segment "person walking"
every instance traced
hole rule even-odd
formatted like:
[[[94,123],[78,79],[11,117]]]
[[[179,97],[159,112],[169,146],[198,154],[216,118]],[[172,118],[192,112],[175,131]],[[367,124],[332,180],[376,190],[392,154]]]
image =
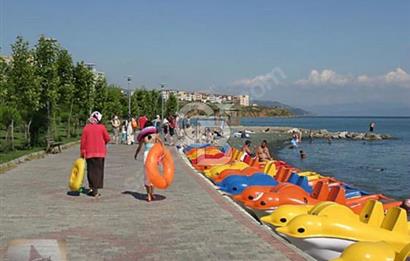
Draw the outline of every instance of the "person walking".
[[[127,145],[133,145],[134,143],[134,131],[133,127],[132,120],[129,120],[128,123],[126,132],[127,134]]]
[[[119,116],[114,115],[114,116],[111,121],[111,123],[113,130],[113,142],[116,144],[120,143],[119,142],[120,127],[121,123],[118,117]]]
[[[169,145],[171,141],[169,140],[171,140],[169,132],[169,122],[167,118],[165,116],[162,123],[162,128],[165,142],[169,143],[167,144]]]
[[[110,140],[110,137],[104,125],[101,123],[102,115],[99,111],[94,111],[91,115],[89,119],[89,123],[83,128],[81,139],[80,150],[81,157],[86,159],[87,165],[87,177],[89,185],[89,189],[88,195],[94,197],[100,197],[98,190],[103,188],[104,172],[104,163],[107,152],[106,145]]]
[[[160,133],[161,129],[161,117],[158,115],[156,115],[156,117],[152,122],[153,126],[156,128],[158,133]]]
[[[124,121],[123,122],[121,128],[121,144],[126,144],[127,140],[127,126],[128,124],[126,120]]]
[[[176,121],[174,116],[170,115],[169,115],[168,119],[169,123],[169,130],[170,140],[170,144],[171,146],[174,145],[174,138],[173,136],[175,135]]]
[[[145,126],[148,120],[149,119],[145,116],[147,115],[143,115],[139,117],[138,120],[139,129],[142,130]]]
[[[158,134],[157,129],[153,126],[147,126],[140,132],[138,136],[137,135],[138,146],[134,155],[134,159],[137,160],[137,157],[142,148],[144,147],[144,165],[145,165],[149,152],[154,145],[154,144],[159,143],[163,146],[163,143]],[[144,185],[146,189],[147,195],[147,196],[146,200],[149,202],[155,199],[154,193],[154,189],[153,185],[149,179],[144,167]],[[146,124],[149,125],[151,124]]]

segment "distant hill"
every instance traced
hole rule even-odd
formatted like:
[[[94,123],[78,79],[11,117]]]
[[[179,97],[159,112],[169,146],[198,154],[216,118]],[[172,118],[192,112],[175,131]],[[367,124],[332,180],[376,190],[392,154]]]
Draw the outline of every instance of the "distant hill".
[[[296,116],[307,116],[312,115],[314,114],[310,112],[302,109],[293,107],[289,105],[284,104],[276,101],[258,100],[255,100],[251,102],[259,105],[260,106],[276,108],[280,108],[288,110]]]

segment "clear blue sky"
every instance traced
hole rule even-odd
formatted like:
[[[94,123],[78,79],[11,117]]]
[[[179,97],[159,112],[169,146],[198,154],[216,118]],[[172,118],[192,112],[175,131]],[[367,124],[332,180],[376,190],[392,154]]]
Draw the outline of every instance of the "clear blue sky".
[[[366,74],[376,80],[365,83],[386,92],[390,83],[373,83],[377,80],[400,67],[407,74],[401,75],[399,84],[394,81],[394,95],[384,102],[389,103],[398,103],[407,106],[402,96],[410,98],[410,83],[407,79],[410,69],[410,1],[384,1],[378,0],[356,1],[335,1],[331,0],[315,1],[225,1],[221,0],[197,1],[78,1],[54,1],[48,0],[30,1],[0,0],[1,30],[0,41],[2,54],[10,54],[10,45],[17,35],[21,35],[33,45],[41,33],[55,38],[70,51],[74,58],[96,63],[98,70],[105,72],[110,82],[126,86],[125,75],[133,75],[133,83],[137,86],[155,87],[164,82],[171,88],[194,90],[205,90],[212,86],[220,92],[233,86],[246,92],[255,87],[252,81],[248,85],[240,83],[268,74],[274,68],[279,68],[286,76],[278,85],[270,81],[261,83],[272,91],[263,98],[309,107],[310,103],[294,93],[309,94],[319,99],[315,103],[319,106],[332,104],[323,100],[331,98],[323,85],[333,85],[333,79],[350,78],[349,82],[337,86],[338,103],[370,103],[382,101],[382,97],[373,97],[370,90],[360,91],[361,99],[350,97],[352,89],[358,88],[358,81],[350,79]],[[310,83],[308,78],[312,71],[330,70],[337,75],[329,80],[324,76],[324,84]],[[301,80],[305,80],[304,84],[295,84]],[[320,112],[325,109],[311,108]],[[323,93],[323,99],[316,97]]]

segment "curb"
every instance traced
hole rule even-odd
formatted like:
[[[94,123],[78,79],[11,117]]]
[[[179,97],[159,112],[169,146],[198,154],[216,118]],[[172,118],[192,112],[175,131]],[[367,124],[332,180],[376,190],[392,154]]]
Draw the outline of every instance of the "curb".
[[[295,261],[305,260],[310,261],[315,261],[315,259],[281,237],[273,231],[266,225],[262,224],[252,216],[232,199],[221,191],[210,180],[206,178],[197,170],[193,167],[185,156],[183,152],[177,149],[180,159],[184,162],[186,167],[194,171],[188,171],[190,175],[196,177],[197,182],[202,181],[202,186],[213,199],[218,204],[232,214],[238,221],[242,223],[241,220],[245,220],[249,222],[246,226],[252,231],[256,233],[260,238],[268,243],[283,254],[290,260]],[[232,211],[236,211],[244,216],[241,217],[232,212]]]
[[[23,163],[29,161],[41,158],[48,154],[45,150],[41,150],[41,151],[31,153],[12,160],[4,163],[0,164],[0,174],[2,174],[14,168],[18,165]],[[78,140],[61,145],[62,150],[67,149],[80,143],[80,141]]]

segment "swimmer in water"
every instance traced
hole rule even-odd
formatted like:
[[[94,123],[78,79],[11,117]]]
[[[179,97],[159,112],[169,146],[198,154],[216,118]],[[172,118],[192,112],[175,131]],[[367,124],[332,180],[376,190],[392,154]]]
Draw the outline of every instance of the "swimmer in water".
[[[300,152],[300,157],[301,159],[305,159],[306,157],[306,155],[304,151],[302,150],[298,151]]]

